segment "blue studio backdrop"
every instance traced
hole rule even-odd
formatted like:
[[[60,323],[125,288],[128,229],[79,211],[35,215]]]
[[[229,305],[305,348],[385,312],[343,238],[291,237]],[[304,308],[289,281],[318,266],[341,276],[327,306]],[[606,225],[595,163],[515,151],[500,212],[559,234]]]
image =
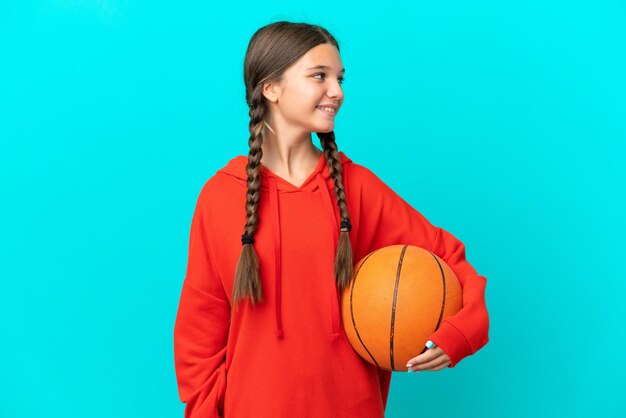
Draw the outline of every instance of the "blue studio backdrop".
[[[626,115],[626,5],[608,0],[533,2],[500,1],[404,2],[243,2],[218,4],[200,1],[90,0],[0,1],[0,321],[0,416],[4,418],[107,417],[182,417],[184,406],[178,398],[173,359],[173,327],[186,265],[189,227],[197,195],[205,181],[235,155],[247,153],[248,113],[244,95],[243,60],[249,39],[256,29],[277,19],[322,24],[338,39],[346,72],[344,106],[336,121],[337,144],[356,162],[367,166],[434,224],[448,230],[465,243],[469,262],[488,280],[486,295],[491,324],[489,344],[451,370],[393,375],[386,417],[477,417],[626,416],[626,405],[620,389],[626,370],[624,356],[623,258]]]

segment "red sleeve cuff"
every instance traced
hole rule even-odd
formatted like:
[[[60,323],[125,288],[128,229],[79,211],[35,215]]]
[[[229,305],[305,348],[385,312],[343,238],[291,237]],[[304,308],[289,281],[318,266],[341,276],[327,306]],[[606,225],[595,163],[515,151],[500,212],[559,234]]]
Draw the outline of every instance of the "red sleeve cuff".
[[[470,343],[463,333],[451,323],[445,320],[444,319],[439,329],[432,334],[429,339],[443,350],[450,359],[451,363],[448,367],[453,368],[462,359],[472,354],[473,354]]]

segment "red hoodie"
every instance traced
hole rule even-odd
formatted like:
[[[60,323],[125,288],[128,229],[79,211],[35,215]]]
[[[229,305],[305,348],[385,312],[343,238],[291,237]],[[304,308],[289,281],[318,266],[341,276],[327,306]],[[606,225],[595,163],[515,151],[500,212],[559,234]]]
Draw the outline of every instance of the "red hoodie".
[[[174,356],[180,399],[186,404],[185,417],[270,418],[294,417],[303,418],[379,418],[384,416],[392,372],[380,369],[361,358],[350,345],[341,324],[340,294],[335,284],[334,261],[339,234],[340,216],[334,193],[334,184],[323,153],[315,169],[301,186],[297,187],[262,166],[257,228],[253,245],[259,259],[264,302],[254,308],[245,298],[238,311],[231,311],[231,300],[236,264],[242,248],[241,237],[245,223],[246,171],[247,156],[238,155],[206,182],[199,194],[191,224],[187,268],[174,329]],[[473,354],[488,342],[489,320],[484,297],[486,280],[465,260],[465,246],[450,233],[433,225],[367,168],[352,161],[339,151],[343,174],[343,181],[352,228],[350,234],[354,264],[375,249],[395,244],[410,244],[429,250],[445,261],[456,274],[463,288],[463,307],[456,315],[445,318],[430,337],[450,358],[452,368],[464,357]],[[415,347],[416,356],[424,347]]]

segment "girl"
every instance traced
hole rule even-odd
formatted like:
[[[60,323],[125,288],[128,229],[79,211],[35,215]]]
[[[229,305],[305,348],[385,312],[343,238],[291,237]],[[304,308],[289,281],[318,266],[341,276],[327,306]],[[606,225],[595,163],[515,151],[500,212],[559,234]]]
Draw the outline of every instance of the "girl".
[[[442,258],[455,272],[463,288],[463,308],[455,315],[445,318],[429,339],[436,345],[425,351],[418,347],[406,370],[425,371],[454,367],[461,359],[474,353],[488,342],[488,315],[484,299],[485,281],[465,259],[465,246],[450,233],[430,223],[367,168],[352,161],[336,147],[333,122],[344,101],[342,86],[344,71],[337,42],[322,26],[282,21],[262,27],[251,38],[244,61],[244,75],[250,119],[249,155],[237,155],[206,182],[199,194],[191,225],[187,268],[174,329],[175,364],[180,398],[186,405],[185,417],[203,418],[217,417],[248,418],[314,417],[383,418],[392,372],[377,368],[359,357],[346,338],[341,321],[339,300],[352,275],[353,264],[375,249],[394,244],[408,244],[425,248]],[[317,133],[322,150],[313,145],[310,132]]]

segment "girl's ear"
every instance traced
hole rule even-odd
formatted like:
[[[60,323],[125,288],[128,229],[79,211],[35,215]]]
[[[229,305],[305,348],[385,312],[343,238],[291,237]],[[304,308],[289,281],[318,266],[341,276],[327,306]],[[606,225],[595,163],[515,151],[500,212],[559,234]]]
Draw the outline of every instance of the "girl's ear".
[[[277,83],[273,82],[266,82],[263,86],[262,93],[265,98],[270,101],[275,103],[277,101],[280,91],[280,87]]]

